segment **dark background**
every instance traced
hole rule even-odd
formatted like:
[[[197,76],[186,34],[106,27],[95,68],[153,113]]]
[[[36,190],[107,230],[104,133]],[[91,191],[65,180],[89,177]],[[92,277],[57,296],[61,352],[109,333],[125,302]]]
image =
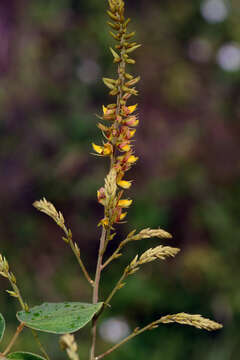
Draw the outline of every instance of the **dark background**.
[[[227,1],[219,0],[166,0],[159,1],[128,0],[126,5],[128,14],[133,20],[128,29],[137,30],[137,41],[144,45],[136,53],[137,64],[133,68],[134,73],[141,75],[139,103],[140,121],[136,137],[136,154],[141,158],[128,176],[135,182],[128,194],[135,201],[129,212],[128,223],[119,228],[119,234],[110,247],[109,254],[129,230],[160,226],[175,235],[170,242],[182,250],[176,259],[147,265],[132,277],[112,302],[112,308],[106,311],[105,318],[120,319],[132,329],[138,325],[142,326],[164,314],[182,312],[198,313],[224,323],[224,329],[214,334],[178,325],[164,325],[135,339],[110,356],[114,360],[124,359],[179,360],[239,360],[240,278],[239,258],[240,172],[239,154],[240,123],[239,92],[240,70],[240,4],[238,0]],[[0,197],[0,250],[9,260],[25,299],[31,306],[46,301],[90,301],[90,290],[66,244],[61,239],[61,232],[53,222],[32,207],[32,203],[44,196],[62,211],[81,249],[82,256],[90,272],[94,272],[100,231],[96,226],[102,215],[102,207],[96,203],[96,190],[102,185],[107,169],[107,161],[91,155],[91,141],[101,143],[101,135],[96,126],[97,119],[93,114],[101,112],[101,105],[112,102],[101,80],[102,76],[111,76],[115,68],[108,47],[114,44],[108,33],[105,11],[108,2],[97,0],[1,0],[0,7]],[[114,262],[104,275],[101,298],[107,295],[123,269],[136,254],[163,242],[153,239],[130,244],[121,259]],[[0,307],[8,323],[4,344],[16,328],[15,312],[19,309],[17,302],[3,291],[10,286],[1,278],[0,285],[2,292]],[[40,334],[42,342],[47,346],[52,359],[67,358],[58,348],[58,336]],[[77,333],[81,360],[86,359],[89,345],[89,327]],[[38,351],[29,331],[25,330],[14,349]],[[98,348],[100,352],[111,346],[111,342],[101,339]]]

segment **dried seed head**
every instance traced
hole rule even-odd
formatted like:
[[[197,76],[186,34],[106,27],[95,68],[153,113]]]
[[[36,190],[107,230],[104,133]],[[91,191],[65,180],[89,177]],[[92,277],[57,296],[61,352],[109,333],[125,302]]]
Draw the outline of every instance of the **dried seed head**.
[[[165,260],[168,257],[175,257],[180,250],[179,248],[169,247],[171,246],[164,246],[160,245],[154,248],[151,248],[146,251],[141,255],[139,259],[138,264],[142,264],[147,263],[153,261],[157,259]]]
[[[3,257],[0,253],[0,274],[4,277],[8,278],[10,276],[9,271],[9,266],[8,262],[5,257]]]
[[[66,350],[68,355],[71,360],[79,360],[79,358],[77,352],[78,348],[73,335],[71,334],[65,334],[61,336],[59,341],[60,343],[60,348],[61,346],[62,350]]]
[[[42,200],[36,201],[33,204],[34,207],[40,211],[51,217],[64,231],[66,230],[67,232],[65,225],[65,221],[63,216],[61,212],[58,212],[52,203],[43,198]]]
[[[220,324],[207,318],[205,318],[200,315],[195,315],[184,313],[177,313],[179,314],[168,315],[161,318],[159,322],[162,323],[171,323],[176,322],[180,324],[188,325],[193,326],[199,329],[204,329],[210,331],[221,329],[223,326]]]
[[[151,238],[155,237],[162,238],[172,238],[172,235],[164,230],[162,229],[153,229],[147,228],[142,230],[137,234],[131,235],[132,233],[129,234],[128,237],[131,241],[139,240],[147,238]]]

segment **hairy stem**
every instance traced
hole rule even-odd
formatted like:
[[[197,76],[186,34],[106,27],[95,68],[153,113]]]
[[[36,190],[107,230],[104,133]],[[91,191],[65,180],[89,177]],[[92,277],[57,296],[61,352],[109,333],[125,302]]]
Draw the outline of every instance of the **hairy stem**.
[[[16,341],[19,335],[20,334],[24,327],[24,323],[21,323],[17,328],[17,329],[14,335],[9,343],[7,347],[2,354],[3,356],[7,355]]]
[[[25,303],[24,302],[20,291],[16,283],[17,282],[12,281],[12,279],[10,275],[9,276],[8,278],[14,291],[17,295],[18,296],[17,298],[19,302],[22,309],[22,310],[27,311],[28,311],[28,305]],[[31,331],[39,347],[39,348],[46,358],[47,360],[51,360],[50,359],[46,351],[41,343],[39,339],[36,331],[32,329],[31,330]],[[18,333],[17,337],[19,335]]]
[[[123,283],[123,280],[127,277],[127,273],[124,271],[123,275],[121,277],[118,281],[113,289],[107,298],[104,302],[104,307],[106,307],[110,302],[112,298],[115,294],[120,288]]]
[[[70,237],[69,240],[69,244],[77,260],[84,275],[86,279],[90,284],[92,286],[94,286],[94,282],[90,277],[82,260],[79,253],[74,245],[73,241]]]
[[[122,241],[112,255],[106,260],[102,266],[102,270],[103,269],[107,266],[108,266],[110,262],[112,262],[117,256],[118,258],[119,252],[123,247],[127,242],[128,244],[128,239],[127,241],[126,239]]]
[[[119,33],[121,34],[120,43],[120,49],[121,47],[120,56],[120,61],[117,68],[118,80],[118,92],[116,102],[116,119],[113,125],[116,131],[119,127],[118,117],[121,112],[121,103],[123,96],[123,88],[125,81],[125,76],[124,78],[126,62],[124,57],[125,53],[123,43],[124,45],[124,30],[123,25],[119,12],[117,15],[119,23]],[[98,299],[99,288],[99,284],[101,276],[101,272],[103,269],[102,261],[103,263],[103,256],[109,242],[111,233],[111,227],[112,225],[110,218],[110,224],[106,229],[103,225],[102,232],[100,242],[97,265],[96,269],[95,280],[93,290],[93,303],[97,303]],[[114,294],[118,289],[114,289],[107,300],[100,312],[94,316],[92,323],[92,344],[90,352],[90,360],[94,360],[95,358],[96,337],[97,323],[98,318]],[[110,162],[110,172],[114,167],[116,162],[117,146],[115,142],[113,142],[113,151],[111,155]],[[120,286],[121,279],[116,286]],[[105,209],[105,216],[106,214],[106,207]]]
[[[96,270],[94,286],[93,291],[93,296],[92,301],[94,305],[98,302],[99,290],[99,286],[101,275],[102,267],[103,251],[106,239],[107,231],[103,226],[102,230],[99,249],[97,265]],[[96,338],[97,322],[97,318],[96,315],[93,319],[92,324],[92,343],[90,351],[90,360],[94,360],[95,356]]]
[[[159,324],[160,320],[158,320],[151,323],[140,329],[136,329],[127,337],[117,344],[112,347],[102,354],[96,357],[95,356],[95,360],[99,360],[103,358],[111,353],[130,340],[136,336],[141,334],[142,333],[147,330],[153,329]]]
[[[36,331],[32,329],[31,331],[35,340],[38,345],[39,348],[43,354],[46,358],[48,360],[50,360],[49,356],[41,343],[39,339],[38,335]]]

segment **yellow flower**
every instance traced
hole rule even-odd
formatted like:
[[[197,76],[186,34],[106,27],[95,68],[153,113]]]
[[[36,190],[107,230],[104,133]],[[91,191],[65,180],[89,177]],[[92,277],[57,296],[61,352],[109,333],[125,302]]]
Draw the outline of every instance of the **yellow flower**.
[[[118,180],[120,181],[117,181],[117,185],[125,189],[129,189],[131,186],[131,181],[122,180]]]
[[[95,151],[96,152],[100,155],[107,156],[111,154],[112,154],[113,149],[111,144],[109,143],[105,143],[104,146],[100,146],[95,144],[96,143],[92,143],[92,146]]]
[[[122,208],[127,208],[132,204],[132,200],[128,199],[123,199],[118,201],[118,206]]]
[[[107,107],[106,108],[103,104],[102,107],[104,116],[107,110],[108,110]]]
[[[103,147],[95,144],[96,143],[92,143],[92,146],[95,152],[99,153],[97,154],[102,154],[103,151]]]
[[[106,217],[102,219],[98,224],[98,226],[108,226],[109,224],[109,219]]]
[[[134,112],[136,109],[138,105],[139,104],[134,104],[136,105],[128,106],[128,109],[130,114]]]
[[[136,129],[132,129],[134,130],[130,130],[129,133],[129,138],[131,138],[135,135]]]
[[[138,159],[139,158],[133,155],[132,155],[128,158],[127,162],[132,164],[136,162]]]
[[[125,213],[121,213],[120,218],[120,220],[122,220],[126,217],[127,213],[126,211]]]
[[[131,148],[130,144],[126,143],[123,143],[119,145],[119,147],[122,151],[126,152],[130,150]]]
[[[112,154],[113,148],[112,150],[112,145],[110,143],[106,143],[105,145],[104,143],[103,154],[104,156],[108,156],[108,155]]]

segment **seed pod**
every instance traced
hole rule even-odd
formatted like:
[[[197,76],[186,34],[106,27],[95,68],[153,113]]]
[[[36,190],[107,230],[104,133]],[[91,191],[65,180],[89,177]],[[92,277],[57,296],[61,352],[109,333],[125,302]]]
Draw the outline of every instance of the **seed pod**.
[[[116,96],[119,92],[118,88],[115,87],[115,88],[110,91],[109,94],[109,95]]]
[[[126,40],[129,39],[135,35],[135,31],[132,32],[127,34],[126,33],[124,37]]]
[[[108,21],[107,20],[107,24],[115,30],[119,30],[120,26],[120,25],[116,23],[114,24]]]
[[[139,45],[132,46],[132,47],[127,49],[126,52],[126,53],[130,53],[134,51],[138,48],[141,47],[141,44],[137,44]]]
[[[109,6],[112,12],[114,13],[116,11],[116,7],[112,1],[110,0],[108,0]]]
[[[104,83],[108,88],[113,89],[115,88],[116,80],[111,79],[107,78],[102,78],[102,79]]]
[[[129,17],[124,23],[123,26],[125,29],[131,20]]]
[[[133,79],[133,76],[131,74],[125,73],[125,75],[126,79],[131,80]]]
[[[112,20],[118,21],[119,20],[117,16],[112,13],[111,11],[107,10],[107,13]]]
[[[128,58],[127,57],[126,62],[129,64],[135,64],[136,62],[134,59]]]
[[[133,88],[129,88],[125,86],[122,86],[123,91],[127,93],[129,93],[136,96],[138,95],[138,91]]]
[[[116,40],[119,41],[120,39],[120,38],[119,34],[115,34],[111,31],[109,32],[112,37]]]
[[[131,81],[129,81],[124,84],[128,87],[129,86],[135,85],[138,81],[139,83],[140,77],[141,76],[139,76],[135,78],[130,80]]]

